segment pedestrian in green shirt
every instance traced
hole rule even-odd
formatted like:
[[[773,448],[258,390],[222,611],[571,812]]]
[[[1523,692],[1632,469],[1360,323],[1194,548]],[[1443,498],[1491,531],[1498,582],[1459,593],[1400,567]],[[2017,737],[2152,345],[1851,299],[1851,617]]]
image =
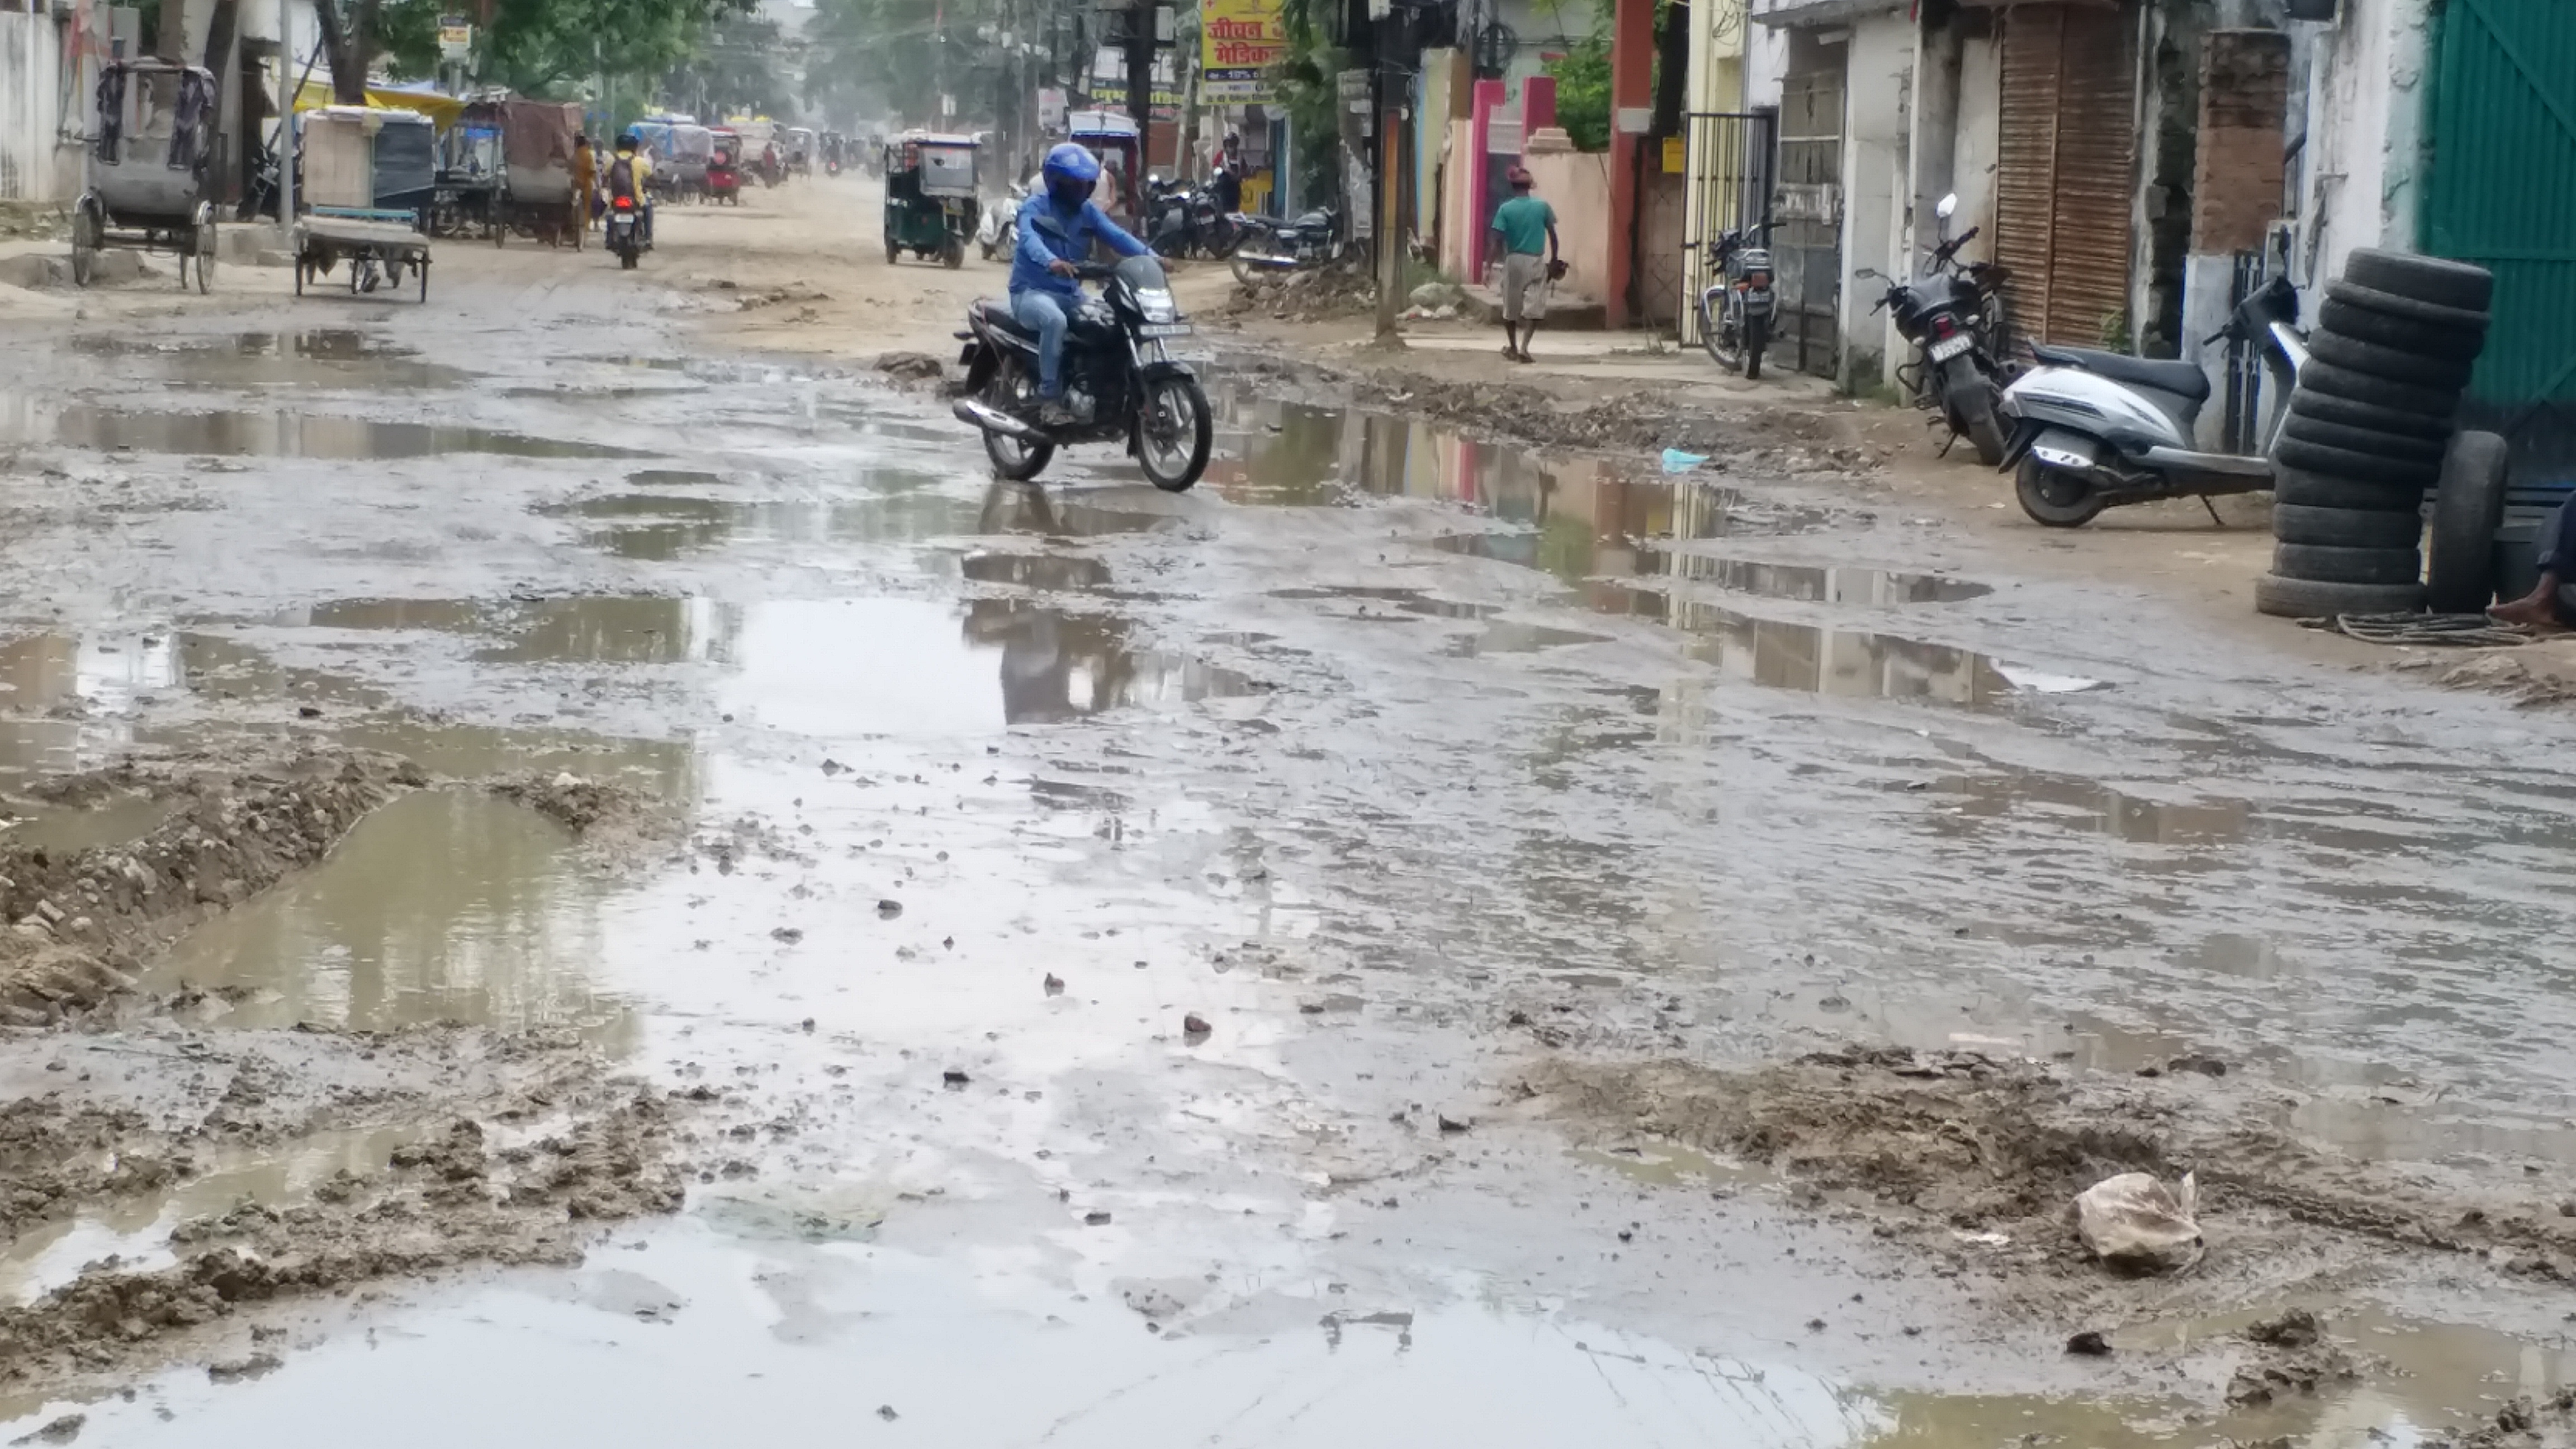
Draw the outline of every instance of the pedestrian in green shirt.
[[[1522,363],[1534,362],[1527,346],[1545,312],[1546,285],[1564,276],[1566,268],[1561,259],[1553,207],[1533,194],[1534,180],[1525,168],[1515,165],[1507,175],[1515,195],[1495,209],[1491,228],[1503,246],[1502,313],[1506,337],[1505,358]]]

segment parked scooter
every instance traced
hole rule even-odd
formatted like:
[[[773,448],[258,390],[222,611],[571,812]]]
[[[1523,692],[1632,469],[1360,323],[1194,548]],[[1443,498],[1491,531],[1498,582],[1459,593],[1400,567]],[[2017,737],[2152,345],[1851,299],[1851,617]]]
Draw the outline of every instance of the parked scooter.
[[[1998,291],[2009,270],[1989,263],[1960,264],[1956,253],[1980,231],[1973,227],[1956,238],[1945,237],[1931,250],[1929,269],[1911,280],[1897,280],[1865,268],[1854,274],[1888,282],[1886,293],[1873,310],[1889,309],[1901,336],[1916,348],[1916,357],[1898,368],[1898,376],[1918,406],[1932,411],[1948,425],[1950,439],[1967,436],[1985,464],[2001,464],[2006,450],[2006,430],[1996,417],[1996,398],[2007,376],[2001,358],[2006,339],[2000,336]],[[1935,209],[1942,233],[1957,207],[1956,194],[1944,196]]]
[[[1013,247],[1017,213],[1029,190],[1028,183],[1015,184],[1004,197],[984,206],[976,238],[982,259],[990,261]]]
[[[2031,352],[2041,365],[2018,379],[2003,394],[2003,411],[2016,427],[2002,465],[2015,471],[2017,499],[2030,518],[2054,528],[2082,526],[2108,507],[2186,496],[2207,497],[2269,489],[2274,482],[2269,450],[2287,410],[2278,411],[2260,454],[2202,452],[2193,445],[2197,416],[2212,389],[2200,362],[2151,360],[2089,349],[2034,345]],[[2297,329],[2298,295],[2284,276],[2277,276],[2239,305],[2225,328],[2203,345],[2227,341],[2258,346],[2278,399],[2287,400],[2308,357],[2305,336]]]
[[[953,414],[981,430],[989,457],[999,475],[1014,482],[1032,481],[1047,465],[1059,445],[1122,440],[1156,488],[1177,493],[1193,487],[1207,466],[1212,442],[1211,407],[1191,367],[1170,357],[1166,344],[1193,331],[1179,311],[1160,260],[1138,255],[1112,265],[1080,264],[1081,279],[1106,283],[1102,297],[1086,299],[1070,322],[1062,360],[1067,408],[1078,421],[1053,429],[1034,420],[1038,365],[1036,337],[1017,321],[1007,300],[982,300],[970,309],[961,360],[967,367],[966,395],[953,405]]]
[[[1737,229],[1724,232],[1713,244],[1718,280],[1700,294],[1697,319],[1701,339],[1712,360],[1728,372],[1740,372],[1748,380],[1759,380],[1763,353],[1771,334],[1775,311],[1771,255],[1768,249],[1749,245],[1750,238]]]

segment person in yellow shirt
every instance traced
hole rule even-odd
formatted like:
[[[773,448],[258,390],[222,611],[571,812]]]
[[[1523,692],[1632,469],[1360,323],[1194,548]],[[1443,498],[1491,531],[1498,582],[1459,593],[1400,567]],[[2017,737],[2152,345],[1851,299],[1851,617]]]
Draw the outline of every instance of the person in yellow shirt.
[[[577,134],[573,157],[573,240],[576,246],[595,218],[598,181],[596,155],[585,134]]]
[[[653,241],[653,210],[648,187],[652,163],[639,144],[637,134],[631,130],[620,135],[616,143],[615,159],[608,168],[607,183],[611,205],[621,196],[631,198],[641,219],[639,231],[642,243],[649,248]]]

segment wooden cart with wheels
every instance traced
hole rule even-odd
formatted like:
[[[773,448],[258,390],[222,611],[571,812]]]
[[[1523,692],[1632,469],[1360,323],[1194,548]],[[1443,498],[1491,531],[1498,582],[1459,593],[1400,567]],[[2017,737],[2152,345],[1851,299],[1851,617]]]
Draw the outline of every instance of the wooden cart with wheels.
[[[297,295],[347,263],[347,284],[354,295],[402,285],[407,271],[417,273],[420,299],[426,302],[431,248],[418,211],[373,204],[387,181],[401,182],[403,176],[378,174],[388,163],[376,137],[384,128],[417,122],[414,114],[329,105],[303,114],[303,167],[309,204],[290,232]]]
[[[179,283],[210,292],[218,242],[212,161],[221,148],[215,127],[220,98],[211,71],[166,60],[113,60],[102,69],[96,92],[93,125],[84,157],[84,188],[73,208],[70,260],[75,283],[87,287],[96,275],[99,252],[111,247],[169,253],[177,257]]]
[[[417,274],[419,300],[426,303],[431,259],[430,240],[412,225],[412,213],[317,207],[299,220],[292,233],[296,295],[303,295],[307,287],[347,263],[347,285],[353,295],[371,294],[382,288],[399,288],[407,269]]]

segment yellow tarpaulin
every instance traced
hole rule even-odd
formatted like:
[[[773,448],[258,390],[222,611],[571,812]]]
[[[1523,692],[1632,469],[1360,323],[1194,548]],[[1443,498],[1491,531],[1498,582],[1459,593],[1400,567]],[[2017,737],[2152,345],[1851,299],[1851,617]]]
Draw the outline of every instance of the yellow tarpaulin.
[[[466,104],[463,100],[438,94],[379,89],[368,89],[365,102],[370,109],[414,111],[428,117],[437,129],[444,130],[453,125]],[[304,112],[336,104],[334,93],[328,82],[307,80],[298,95],[295,110]]]

